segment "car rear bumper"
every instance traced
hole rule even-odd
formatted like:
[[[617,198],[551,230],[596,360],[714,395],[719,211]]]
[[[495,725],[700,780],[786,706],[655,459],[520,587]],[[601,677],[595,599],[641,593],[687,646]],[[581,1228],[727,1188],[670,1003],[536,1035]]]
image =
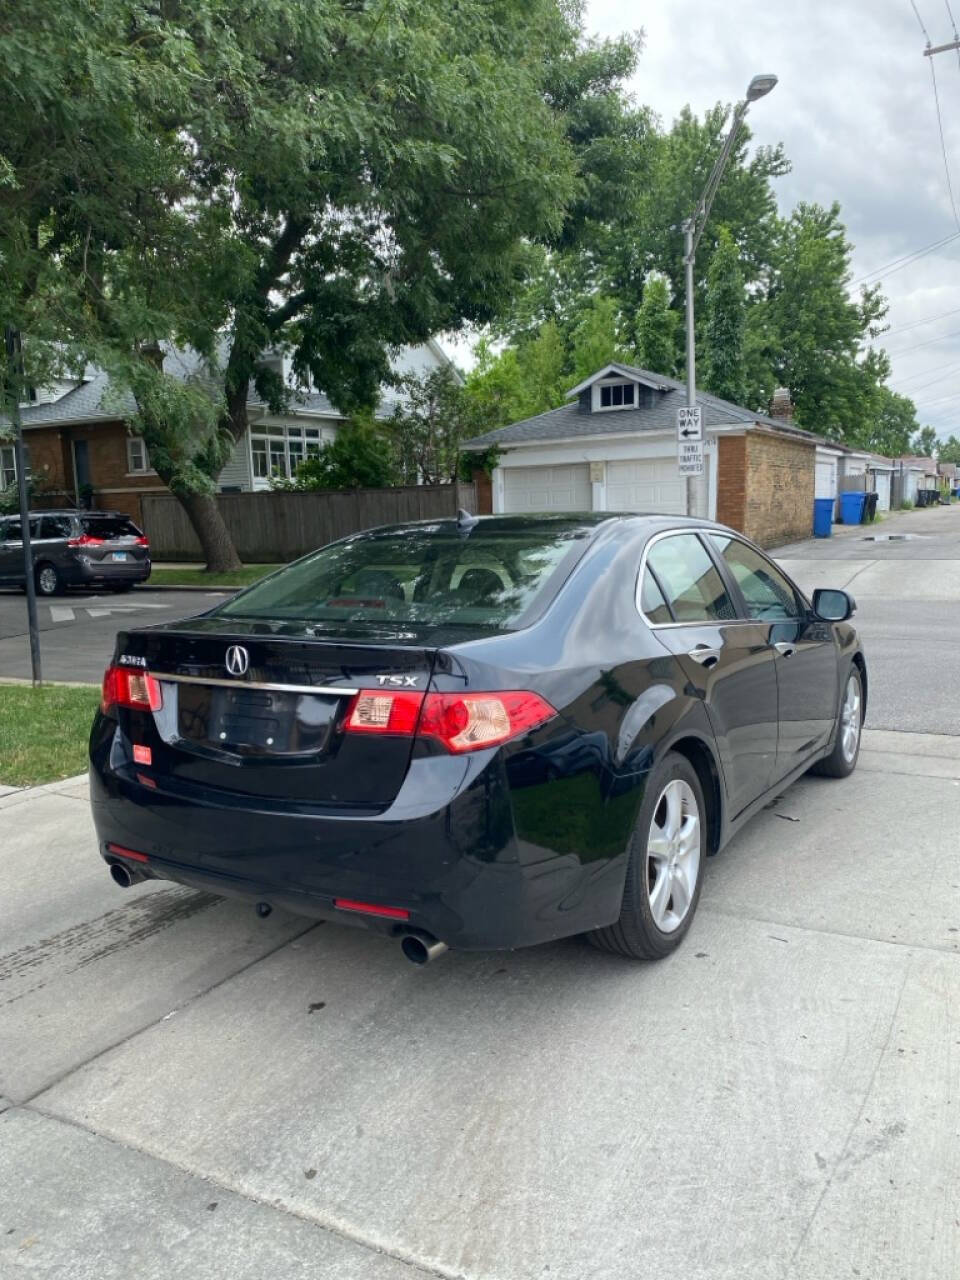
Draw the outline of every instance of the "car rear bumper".
[[[106,582],[140,582],[149,578],[152,566],[150,560],[119,563],[79,559],[63,567],[62,574],[65,582],[75,585]]]
[[[102,855],[106,862],[124,861],[108,850],[109,843],[143,854],[148,861],[125,864],[146,876],[171,880],[196,888],[395,935],[419,929],[458,949],[495,950],[538,944],[611,923],[619,913],[626,856],[588,860],[578,854],[544,848],[517,837],[502,756],[415,761],[399,796],[385,814],[343,816],[257,810],[250,800],[210,795],[204,800],[173,793],[165,782],[130,767],[95,728],[91,764],[91,802]],[[407,911],[407,919],[387,919],[337,908],[337,898]],[[424,791],[449,797],[435,808],[423,802]]]

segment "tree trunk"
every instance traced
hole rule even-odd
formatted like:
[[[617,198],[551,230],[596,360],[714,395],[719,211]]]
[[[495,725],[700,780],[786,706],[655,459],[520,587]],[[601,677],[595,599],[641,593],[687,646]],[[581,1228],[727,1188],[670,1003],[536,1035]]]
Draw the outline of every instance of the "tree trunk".
[[[186,513],[201,545],[208,572],[226,572],[239,569],[241,564],[232,540],[214,496],[207,494],[179,494],[174,494]]]

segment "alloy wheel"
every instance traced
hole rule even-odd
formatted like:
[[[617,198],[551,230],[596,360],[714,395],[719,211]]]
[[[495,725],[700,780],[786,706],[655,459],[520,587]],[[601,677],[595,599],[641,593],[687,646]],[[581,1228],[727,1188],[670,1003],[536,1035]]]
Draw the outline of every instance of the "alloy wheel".
[[[671,933],[680,927],[687,915],[696,889],[699,872],[701,843],[699,810],[693,789],[682,779],[672,779],[664,788],[655,807],[647,842],[647,892],[652,915],[657,926],[663,933]]]
[[[58,580],[56,571],[49,565],[43,567],[39,572],[37,581],[40,593],[44,595],[51,595],[55,593],[57,588]]]
[[[854,760],[858,748],[861,725],[861,698],[859,680],[852,673],[847,682],[840,718],[841,749],[844,757],[848,764]]]

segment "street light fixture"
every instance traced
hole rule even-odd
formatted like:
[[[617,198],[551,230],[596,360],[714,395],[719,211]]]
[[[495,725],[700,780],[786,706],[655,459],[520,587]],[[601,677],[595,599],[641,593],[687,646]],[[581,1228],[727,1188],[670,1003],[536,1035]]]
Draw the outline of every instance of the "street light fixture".
[[[686,304],[686,402],[689,409],[696,407],[696,366],[694,324],[694,266],[696,250],[707,222],[715,195],[750,104],[770,93],[779,81],[774,74],[761,74],[753,77],[748,85],[744,99],[735,108],[729,132],[692,217],[683,224]],[[694,477],[687,475],[686,480],[686,511],[689,516],[694,514],[695,498]]]

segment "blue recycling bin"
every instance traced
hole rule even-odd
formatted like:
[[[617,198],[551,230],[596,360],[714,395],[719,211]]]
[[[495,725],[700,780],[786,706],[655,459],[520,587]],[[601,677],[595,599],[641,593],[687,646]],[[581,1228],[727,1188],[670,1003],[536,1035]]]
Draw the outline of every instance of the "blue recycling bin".
[[[841,510],[841,519],[844,524],[858,524],[862,522],[866,496],[864,492],[845,492],[840,494]]]
[[[818,538],[826,538],[831,536],[832,532],[833,513],[835,498],[815,498],[814,503],[814,515],[813,528],[814,536]]]

